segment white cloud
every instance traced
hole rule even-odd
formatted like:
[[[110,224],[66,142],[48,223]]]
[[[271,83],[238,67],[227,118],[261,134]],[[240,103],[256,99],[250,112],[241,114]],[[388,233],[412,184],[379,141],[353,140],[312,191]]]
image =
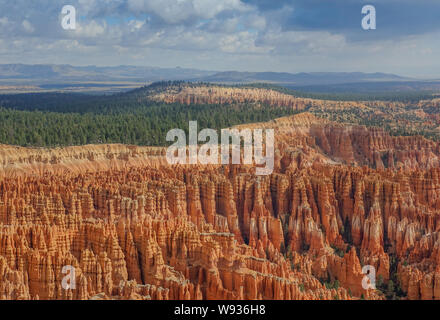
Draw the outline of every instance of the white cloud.
[[[260,54],[269,53],[274,48],[270,46],[256,46],[255,41],[255,35],[249,32],[245,31],[246,32],[241,32],[234,34],[225,36],[220,39],[220,47],[222,51],[229,53],[233,53]]]
[[[129,20],[128,26],[131,32],[134,32],[139,30],[144,26],[146,22],[145,21],[135,20],[131,20],[130,22]]]
[[[222,12],[226,11],[245,12],[251,10],[250,6],[246,5],[239,0],[128,0],[128,7],[132,12],[137,13],[153,14],[163,19],[166,23],[175,24],[185,22],[194,19],[211,19]]]
[[[343,34],[324,30],[308,31],[294,31],[283,28],[295,9],[286,6],[266,12],[240,0],[73,0],[68,2],[77,8],[77,30],[66,32],[60,25],[61,8],[67,3],[63,0],[48,0],[32,1],[26,0],[0,1],[0,43],[0,62],[94,64],[125,64],[134,59],[134,63],[167,66],[177,65],[209,69],[269,70],[280,71],[370,70],[400,73],[413,72],[418,66],[431,73],[440,71],[438,60],[440,52],[439,34],[384,40],[359,42],[347,41]]]
[[[86,24],[84,23],[79,23],[77,27],[78,31],[76,34],[80,37],[85,37],[92,38],[100,36],[103,36],[105,33],[107,28],[107,24],[105,22],[99,23],[97,21],[93,20]]]
[[[269,46],[274,48],[274,53],[283,54],[325,54],[331,51],[341,51],[346,45],[345,37],[344,36],[321,31],[287,31],[283,32],[280,30],[271,30],[264,33],[257,41],[258,44],[262,46]]]
[[[24,30],[28,33],[32,33],[36,30],[35,29],[31,23],[27,20],[23,20],[22,22],[22,26]]]
[[[3,27],[4,27],[9,24],[9,21],[7,17],[4,17],[0,18],[0,26]]]

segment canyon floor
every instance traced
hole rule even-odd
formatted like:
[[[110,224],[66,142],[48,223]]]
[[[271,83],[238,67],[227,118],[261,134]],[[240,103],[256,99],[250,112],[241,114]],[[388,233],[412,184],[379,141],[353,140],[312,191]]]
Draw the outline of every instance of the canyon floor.
[[[340,123],[329,117],[318,117],[309,111],[257,124],[240,125],[236,127],[275,129],[275,168],[270,176],[256,176],[252,165],[169,165],[165,158],[166,148],[107,144],[54,148],[28,148],[0,145],[0,299],[284,299],[332,300],[341,299],[440,299],[440,143],[421,136],[392,136],[386,128],[364,126],[360,123]],[[291,100],[281,94],[272,92],[267,104],[291,106],[301,111],[305,105],[315,104],[312,100]],[[154,98],[171,103],[176,101],[193,103],[197,93],[180,92],[173,95],[163,94]],[[366,265],[374,266],[376,275],[376,289],[364,289],[362,267]],[[76,287],[68,290],[63,289],[63,266],[74,266]],[[210,90],[210,103],[223,103],[223,97],[251,100],[256,95],[245,97],[220,92],[218,100]],[[334,102],[325,108],[343,108],[345,104]]]

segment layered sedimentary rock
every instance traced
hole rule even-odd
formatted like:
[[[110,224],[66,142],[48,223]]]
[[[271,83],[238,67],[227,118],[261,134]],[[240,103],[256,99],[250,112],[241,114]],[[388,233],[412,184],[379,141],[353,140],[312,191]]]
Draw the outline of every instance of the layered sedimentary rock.
[[[189,105],[196,104],[217,104],[226,105],[234,108],[243,104],[266,108],[282,108],[284,113],[287,109],[299,111],[307,111],[320,118],[327,119],[348,125],[356,124],[381,127],[387,129],[395,135],[419,135],[440,140],[440,116],[438,110],[440,99],[436,98],[414,102],[384,101],[339,101],[304,98],[295,96],[295,92],[275,87],[271,89],[261,86],[240,86],[232,87],[210,84],[173,83],[166,86],[154,86],[141,89],[138,94],[140,100],[148,100],[153,102],[176,103]]]
[[[51,173],[62,174],[66,172],[85,172],[101,170],[117,170],[129,166],[143,166],[156,167],[158,165],[167,163],[164,157],[166,149],[158,147],[144,147],[121,145],[116,144],[112,145],[89,145],[74,147],[55,148],[51,149],[45,148],[25,148],[16,146],[0,145],[0,177],[36,174],[46,174]]]
[[[161,101],[167,103],[178,103],[190,105],[191,104],[228,104],[251,103],[259,103],[273,107],[286,106],[299,110],[303,110],[306,105],[306,100],[298,98],[272,90],[245,88],[237,88],[214,86],[193,86],[183,85],[185,86],[171,87],[166,91],[154,94],[148,98],[154,101]]]
[[[439,144],[420,137],[392,137],[382,130],[357,126],[344,126],[316,118],[305,113],[261,124],[245,125],[249,128],[275,128],[275,167],[272,175],[256,177],[251,166],[232,165],[216,166],[190,165],[169,166],[164,158],[164,149],[159,149],[111,145],[77,147],[50,150],[1,147],[0,214],[0,299],[360,299],[384,299],[384,293],[362,287],[364,265],[373,266],[382,282],[399,281],[403,296],[412,299],[440,299],[440,193]],[[63,283],[65,265],[75,269],[75,288],[66,289]]]

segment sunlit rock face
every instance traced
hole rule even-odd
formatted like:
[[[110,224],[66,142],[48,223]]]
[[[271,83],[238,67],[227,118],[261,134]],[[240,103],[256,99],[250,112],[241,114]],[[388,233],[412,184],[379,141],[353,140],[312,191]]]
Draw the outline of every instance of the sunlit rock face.
[[[240,165],[169,165],[165,158],[165,149],[116,145],[98,145],[57,149],[30,149],[6,146],[0,146],[0,299],[360,299],[384,299],[382,292],[362,288],[362,265],[372,265],[383,282],[398,278],[404,296],[409,299],[440,299],[440,195],[439,144],[420,137],[392,137],[381,129],[342,125],[319,119],[307,112],[261,124],[244,125],[239,128],[275,128],[275,167],[272,175],[255,177],[253,166]],[[63,286],[63,266],[75,267],[75,289],[65,290]]]

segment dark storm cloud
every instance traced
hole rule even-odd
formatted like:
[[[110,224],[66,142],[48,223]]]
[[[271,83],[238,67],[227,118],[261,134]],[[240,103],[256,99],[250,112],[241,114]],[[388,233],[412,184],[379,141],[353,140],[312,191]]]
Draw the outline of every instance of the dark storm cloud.
[[[373,0],[369,1],[357,0],[244,0],[245,3],[257,6],[261,13],[276,19],[279,14],[277,22],[281,24],[282,30],[307,30],[314,31],[318,30],[344,34],[349,40],[378,39],[390,39],[434,32],[440,30],[440,0]],[[374,34],[364,32],[360,27],[362,17],[361,8],[368,4],[374,5],[377,12],[377,29]]]

